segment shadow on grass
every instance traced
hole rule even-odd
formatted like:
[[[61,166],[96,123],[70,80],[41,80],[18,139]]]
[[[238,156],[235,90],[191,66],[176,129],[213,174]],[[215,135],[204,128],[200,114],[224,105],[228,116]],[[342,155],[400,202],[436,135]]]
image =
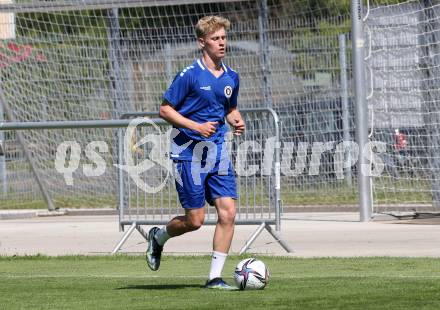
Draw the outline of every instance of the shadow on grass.
[[[142,290],[163,290],[176,289],[197,288],[201,288],[205,287],[203,285],[191,284],[166,284],[160,285],[162,284],[157,284],[155,285],[131,285],[124,287],[117,288],[117,290],[133,289],[133,290],[137,289]]]

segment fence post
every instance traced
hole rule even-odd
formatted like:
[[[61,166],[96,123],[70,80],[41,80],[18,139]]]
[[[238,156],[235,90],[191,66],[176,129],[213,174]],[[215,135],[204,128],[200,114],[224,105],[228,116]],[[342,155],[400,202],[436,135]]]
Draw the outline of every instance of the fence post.
[[[12,40],[16,38],[15,13],[9,13],[7,14],[3,14],[3,24],[0,24],[0,45],[7,40]],[[4,132],[0,132],[0,181],[2,185],[1,191],[5,196],[7,193],[7,173],[5,147],[5,136]],[[0,101],[0,123],[4,121],[4,109],[3,104],[1,99]],[[3,1],[4,4],[8,3],[12,3],[12,0]],[[0,74],[0,88],[2,83],[1,79],[4,78]]]
[[[124,107],[123,102],[124,90],[121,77],[120,60],[121,47],[120,44],[120,28],[118,16],[118,8],[108,9],[109,22],[108,31],[107,31],[109,43],[109,48],[108,55],[110,63],[110,75],[112,91],[111,93],[114,106],[117,115],[113,115],[113,119],[118,119],[120,114]]]
[[[124,110],[123,99],[123,90],[124,90],[121,78],[122,77],[120,65],[121,53],[120,35],[119,12],[118,8],[113,8],[108,10],[109,24],[108,23],[107,34],[109,43],[108,50],[108,55],[110,63],[111,94],[111,98],[113,101],[114,111],[113,119],[117,119]],[[115,135],[118,145],[117,149],[113,155],[117,160],[118,164],[123,164],[122,149],[120,145],[122,142],[122,130],[118,129]],[[123,205],[123,194],[119,190],[118,195],[118,205],[117,205],[119,216],[121,216]],[[122,170],[118,168],[117,175],[117,183],[119,189],[123,188],[123,177]],[[119,226],[120,231],[122,231],[124,226]]]
[[[172,56],[172,51],[171,44],[167,42],[165,45],[165,67],[166,81],[168,86],[170,85],[173,80],[173,75]]]
[[[439,54],[440,48],[438,43],[440,39],[438,32],[440,28],[440,24],[436,19],[436,12],[428,0],[422,1],[423,7],[422,21],[424,26],[424,35],[420,36],[420,43],[422,55],[420,58],[423,77],[422,83],[425,90],[423,94],[426,105],[424,113],[424,119],[427,132],[427,140],[429,149],[428,154],[429,158],[428,165],[430,171],[430,175],[432,198],[432,203],[435,208],[440,208],[440,131],[438,127],[439,117],[439,109],[437,104],[439,99],[438,90],[439,86],[438,79],[440,59]]]
[[[340,67],[341,99],[342,115],[343,137],[343,142],[349,141],[351,140],[350,133],[349,113],[348,94],[347,71],[346,48],[346,38],[345,34],[339,34],[339,55]],[[351,187],[352,185],[352,178],[351,165],[347,165],[345,171],[345,176],[347,185]],[[347,150],[345,151],[344,162],[351,163],[351,152]]]
[[[8,194],[7,193],[7,175],[5,155],[5,135],[3,131],[0,131],[0,181],[2,185],[2,189],[1,190],[4,195]],[[3,105],[2,100],[0,100],[0,123],[4,121],[4,116]]]
[[[124,176],[123,171],[120,167],[118,170],[117,180],[118,182],[118,204],[119,224],[122,221],[124,212]],[[124,150],[123,152],[124,144],[124,140],[123,131],[120,127],[117,130],[117,141],[118,145],[117,152],[117,156],[118,164],[121,165],[125,164],[124,157]],[[120,225],[119,226],[121,232],[124,228],[124,226]]]
[[[353,69],[353,73],[355,85],[356,123],[356,141],[359,146],[359,153],[357,167],[358,177],[360,221],[365,222],[371,220],[372,200],[372,195],[371,180],[369,176],[362,172],[362,167],[366,167],[370,166],[369,160],[363,156],[362,151],[365,148],[368,141],[368,109],[366,100],[365,83],[364,47],[365,43],[363,32],[363,6],[361,0],[351,0],[352,41]]]
[[[270,63],[269,54],[268,29],[268,11],[267,0],[259,0],[259,17],[258,21],[259,29],[260,58],[262,78],[262,86],[263,96],[265,107],[272,108],[273,106],[271,93],[270,82]]]
[[[274,161],[274,171],[275,183],[274,187],[275,191],[275,229],[278,233],[281,229],[281,211],[282,213],[281,206],[281,186],[280,188],[281,180],[281,155],[280,129],[279,118],[277,114],[274,110],[269,108],[268,110],[272,115],[274,121],[275,131],[275,138]]]

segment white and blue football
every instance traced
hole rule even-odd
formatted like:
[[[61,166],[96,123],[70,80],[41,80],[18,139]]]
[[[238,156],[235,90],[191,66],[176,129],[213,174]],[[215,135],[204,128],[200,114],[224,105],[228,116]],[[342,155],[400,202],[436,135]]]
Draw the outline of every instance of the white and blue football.
[[[240,261],[237,265],[234,273],[234,277],[237,287],[241,290],[255,290],[264,289],[268,283],[269,277],[269,272],[267,268],[263,262],[254,258],[250,258]]]

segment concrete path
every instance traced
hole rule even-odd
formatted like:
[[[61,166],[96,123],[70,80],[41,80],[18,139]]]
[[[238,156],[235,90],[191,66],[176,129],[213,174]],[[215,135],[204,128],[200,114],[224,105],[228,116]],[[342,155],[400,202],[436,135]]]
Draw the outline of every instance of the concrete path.
[[[434,221],[378,221],[366,223],[358,222],[358,213],[293,213],[284,215],[282,223],[282,236],[288,242],[295,252],[289,255],[304,257],[348,256],[421,256],[440,257],[440,225]],[[109,254],[123,235],[118,229],[117,217],[113,215],[105,216],[57,216],[2,220],[0,222],[0,255],[27,255],[39,253],[49,255],[82,254],[94,255]],[[170,240],[165,247],[165,252],[181,254],[210,254],[214,226],[206,226],[198,231]],[[251,247],[249,253],[286,255],[286,253],[265,230],[264,231]],[[146,248],[146,240],[135,230],[122,248],[121,252],[143,254]],[[233,254],[238,252],[257,226],[237,226],[232,248]]]

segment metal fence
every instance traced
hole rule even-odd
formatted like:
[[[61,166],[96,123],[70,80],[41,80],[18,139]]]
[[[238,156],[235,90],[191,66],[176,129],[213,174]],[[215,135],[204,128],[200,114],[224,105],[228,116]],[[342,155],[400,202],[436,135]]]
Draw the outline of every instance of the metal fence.
[[[259,225],[257,230],[243,247],[240,253],[244,252],[265,228],[289,253],[291,248],[279,237],[281,216],[280,177],[280,131],[278,114],[271,109],[263,108],[257,109],[245,109],[241,112],[246,122],[246,132],[239,137],[233,137],[231,132],[226,139],[231,159],[236,172],[238,198],[236,202],[236,225]],[[146,237],[141,225],[152,225],[165,224],[174,217],[182,214],[183,209],[180,205],[175,188],[175,173],[169,155],[169,125],[137,127],[131,137],[119,130],[118,154],[120,159],[129,156],[134,160],[129,164],[136,167],[136,174],[139,178],[134,178],[120,169],[118,190],[119,194],[119,223],[122,230],[130,226],[112,253],[116,253],[135,228]],[[212,225],[217,223],[217,215],[213,207],[206,207],[204,224]],[[136,117],[155,117],[158,113],[138,112],[122,115],[126,119]],[[150,136],[149,142],[138,146],[138,141]],[[143,171],[142,167],[145,162],[151,163],[151,167]],[[274,231],[270,225],[276,226]]]

